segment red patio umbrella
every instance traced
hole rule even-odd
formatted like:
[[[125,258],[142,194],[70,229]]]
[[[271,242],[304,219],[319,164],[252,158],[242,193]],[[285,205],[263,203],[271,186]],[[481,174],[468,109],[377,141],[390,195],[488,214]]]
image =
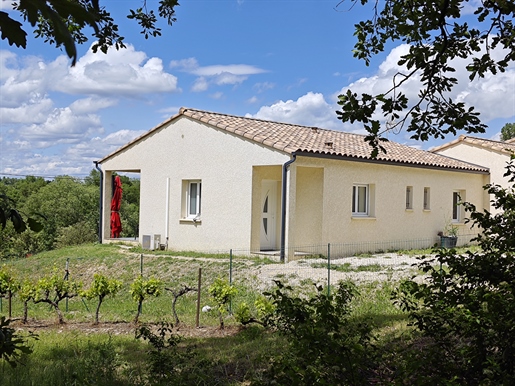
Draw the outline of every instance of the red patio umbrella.
[[[116,176],[114,182],[114,190],[112,199],[111,204],[111,238],[119,238],[122,230],[122,227],[119,212],[121,206],[122,192],[122,184],[119,176]]]

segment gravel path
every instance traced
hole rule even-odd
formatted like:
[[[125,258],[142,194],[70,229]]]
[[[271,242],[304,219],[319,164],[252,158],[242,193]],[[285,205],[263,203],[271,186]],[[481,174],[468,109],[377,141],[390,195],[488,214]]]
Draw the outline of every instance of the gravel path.
[[[422,261],[415,256],[399,255],[392,252],[379,255],[373,255],[369,257],[351,257],[332,260],[329,272],[331,284],[334,284],[341,280],[351,280],[358,284],[368,282],[397,281],[403,278],[407,278],[417,273],[417,265]],[[295,286],[308,281],[323,284],[327,284],[328,277],[327,260],[323,259],[300,259],[283,264],[269,264],[260,266],[255,276],[246,277],[246,281],[252,279],[257,281],[258,286],[264,289],[272,285],[274,280],[280,280],[285,283]],[[428,255],[427,259],[433,257]]]

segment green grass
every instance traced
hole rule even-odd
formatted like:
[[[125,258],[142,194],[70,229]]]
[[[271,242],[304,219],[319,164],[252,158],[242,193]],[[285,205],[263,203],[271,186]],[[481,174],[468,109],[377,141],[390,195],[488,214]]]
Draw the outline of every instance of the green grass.
[[[344,263],[342,264],[331,264],[329,269],[341,272],[378,272],[386,270],[388,267],[380,264],[357,265],[353,265],[350,263]],[[311,264],[311,268],[319,268],[328,269],[328,264],[326,263],[315,263]]]
[[[13,369],[4,362],[0,362],[0,376],[2,386],[20,386],[27,385],[50,386],[87,385],[110,386],[143,384],[144,376],[147,372],[147,351],[150,347],[145,341],[135,339],[134,334],[122,335],[99,333],[89,335],[76,331],[67,331],[53,330],[41,332],[37,341],[32,341],[33,353],[23,358],[23,364]],[[234,385],[241,384],[259,375],[260,371],[266,366],[268,359],[284,345],[283,339],[258,327],[252,326],[230,335],[216,337],[197,337],[181,339],[178,352],[193,352],[188,365],[189,373],[188,378],[194,377],[194,385]]]
[[[40,340],[32,342],[34,353],[25,358],[26,365],[13,369],[0,362],[1,385],[71,385],[75,384],[116,385],[144,384],[144,376],[147,372],[149,344],[135,339],[131,327],[129,333],[113,333],[91,332],[96,300],[87,301],[77,297],[69,300],[67,312],[65,301],[61,303],[67,325],[57,326],[55,313],[45,304],[29,304],[29,325],[24,327],[18,320],[17,326],[27,330],[36,327]],[[281,336],[257,326],[243,328],[230,316],[224,321],[229,334],[217,331],[219,320],[215,312],[200,314],[200,329],[195,329],[197,298],[196,292],[191,292],[177,300],[177,312],[181,322],[178,331],[194,331],[195,336],[183,338],[180,350],[195,353],[187,369],[197,377],[194,383],[185,382],[181,384],[216,385],[243,385],[258,377],[269,364],[271,358],[287,346]],[[51,251],[21,260],[11,260],[5,262],[20,279],[29,278],[33,280],[46,275],[56,268],[64,273],[67,261],[71,279],[82,281],[87,288],[95,273],[100,273],[123,281],[123,288],[115,298],[106,298],[100,311],[100,325],[97,331],[115,326],[121,322],[131,322],[136,314],[136,304],[129,295],[130,284],[140,273],[141,265],[140,254],[116,245],[101,245],[97,244]],[[160,278],[168,288],[178,288],[184,285],[197,286],[199,269],[202,270],[201,306],[207,304],[213,305],[206,290],[217,277],[229,278],[229,260],[218,258],[203,259],[198,256],[175,256],[157,253],[143,255],[143,276]],[[379,337],[389,336],[391,330],[398,331],[406,328],[405,314],[394,307],[389,300],[393,284],[372,283],[360,286],[360,294],[353,303],[353,318],[358,322],[366,321],[374,325]],[[265,259],[233,260],[233,283],[239,292],[231,304],[233,311],[242,302],[247,303],[255,313],[254,301],[261,295],[255,271],[262,264],[271,264]],[[164,291],[162,296],[145,300],[140,322],[155,325],[161,321],[173,322],[171,307],[173,297],[169,291]],[[345,264],[330,267],[350,271],[380,271],[386,268],[377,264],[353,267]],[[305,279],[293,288],[294,293],[314,293],[315,289],[311,280]],[[20,318],[23,312],[21,301],[15,296],[12,302],[13,318]],[[295,274],[282,274],[278,272],[276,277],[287,283]],[[7,313],[7,303],[4,298],[1,315]]]

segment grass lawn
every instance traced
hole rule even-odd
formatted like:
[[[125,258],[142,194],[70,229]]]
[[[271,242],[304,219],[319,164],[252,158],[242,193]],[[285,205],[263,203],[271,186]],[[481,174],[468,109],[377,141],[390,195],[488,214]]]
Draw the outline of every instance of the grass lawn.
[[[57,270],[62,273],[68,264],[70,279],[83,282],[86,289],[96,272],[123,281],[122,290],[113,298],[106,298],[100,311],[100,325],[93,326],[95,302],[76,297],[60,304],[65,316],[66,325],[57,325],[55,312],[46,304],[29,304],[29,319],[26,326],[19,320],[23,312],[21,301],[15,296],[12,301],[13,325],[22,333],[31,330],[38,334],[39,340],[29,340],[34,352],[23,358],[24,364],[13,369],[4,362],[0,362],[1,385],[120,385],[158,384],[148,379],[149,356],[147,352],[151,347],[148,342],[135,338],[136,327],[132,322],[136,312],[136,303],[129,294],[130,283],[143,271],[143,276],[160,278],[168,288],[179,288],[183,285],[197,287],[199,270],[202,270],[201,304],[211,304],[207,288],[218,277],[229,278],[229,256],[203,256],[199,254],[179,256],[162,252],[141,256],[140,252],[114,245],[86,245],[43,253],[21,260],[6,261],[4,265],[10,269],[19,280],[29,279],[34,281]],[[218,328],[218,316],[212,312],[200,314],[200,328],[195,328],[197,293],[192,291],[177,301],[177,312],[181,322],[174,332],[182,337],[177,352],[182,355],[176,361],[187,360],[187,373],[181,374],[176,384],[215,385],[247,385],[253,380],[259,379],[262,372],[269,364],[272,356],[283,350],[286,345],[283,337],[257,326],[242,327],[230,315],[226,318],[224,331]],[[408,333],[405,314],[392,305],[390,298],[394,282],[380,282],[360,285],[360,294],[353,302],[353,318],[359,322],[365,321],[374,326],[374,335],[379,343],[392,341]],[[232,307],[241,302],[252,304],[261,293],[251,278],[262,266],[272,264],[271,260],[255,258],[250,260],[235,259],[232,266],[248,274],[233,283],[239,290]],[[162,296],[145,300],[139,322],[151,324],[155,328],[161,322],[173,322],[171,310],[172,297],[170,291],[163,291]],[[3,298],[1,315],[7,315],[7,301]],[[305,290],[315,286],[304,282]]]

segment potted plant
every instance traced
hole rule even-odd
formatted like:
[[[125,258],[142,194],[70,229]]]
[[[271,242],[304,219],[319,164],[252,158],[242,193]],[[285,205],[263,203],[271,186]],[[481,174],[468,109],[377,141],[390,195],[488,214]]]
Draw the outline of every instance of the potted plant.
[[[455,248],[457,243],[459,227],[455,225],[450,221],[447,221],[446,225],[443,232],[442,231],[438,232],[438,236],[440,236],[440,243],[441,247],[448,248]]]

